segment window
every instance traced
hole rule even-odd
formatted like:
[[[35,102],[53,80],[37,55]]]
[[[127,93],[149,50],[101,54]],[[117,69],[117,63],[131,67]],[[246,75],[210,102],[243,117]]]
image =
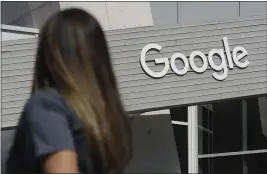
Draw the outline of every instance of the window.
[[[231,173],[235,174],[240,173],[267,173],[267,137],[265,134],[267,122],[263,122],[267,114],[263,107],[266,107],[266,97],[261,98],[255,97],[253,98],[239,100],[235,100],[213,103],[209,109],[203,106],[199,107],[198,120],[199,127],[198,130],[198,143],[199,173]]]
[[[249,173],[267,173],[267,97],[263,96],[264,97],[256,97],[234,100],[223,101],[202,105],[190,107],[181,107],[171,109],[171,117],[173,124],[173,128],[181,170],[182,174],[194,172],[209,174],[216,173],[238,174]],[[196,113],[191,111],[196,107]]]

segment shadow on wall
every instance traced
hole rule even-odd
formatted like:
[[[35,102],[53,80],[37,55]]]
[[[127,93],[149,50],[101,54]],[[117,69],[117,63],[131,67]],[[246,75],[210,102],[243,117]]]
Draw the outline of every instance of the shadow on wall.
[[[126,173],[181,173],[179,163],[173,131],[170,115],[168,114],[159,114],[153,113],[149,115],[136,116],[132,118],[133,135],[134,151],[134,156],[131,162],[126,171]]]
[[[15,133],[15,129],[11,129],[13,130],[9,130],[1,131],[1,173],[5,173],[5,163],[8,156],[9,148],[11,147],[14,133]]]

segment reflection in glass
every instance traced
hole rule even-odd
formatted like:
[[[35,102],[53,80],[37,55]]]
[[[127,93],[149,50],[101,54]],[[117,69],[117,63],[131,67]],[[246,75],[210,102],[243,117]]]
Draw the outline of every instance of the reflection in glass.
[[[263,110],[265,105],[259,105],[258,98],[252,98],[247,100],[247,148],[248,150],[252,150],[267,149],[267,138],[264,134],[264,130],[265,130],[264,126],[266,126],[267,122],[264,121],[266,121],[267,112],[263,113],[263,111],[260,115],[260,109]],[[266,100],[266,97],[262,98],[264,99],[265,98]]]
[[[216,157],[210,158],[205,158],[199,159],[199,173],[208,174],[242,174],[246,173],[257,174],[263,174],[267,173],[267,153],[262,153],[260,154],[239,155],[233,156]]]
[[[173,128],[176,144],[180,166],[181,172],[183,174],[187,174],[188,172],[188,127],[184,125],[179,125],[173,124]],[[188,113],[187,111],[187,107],[177,107],[179,108],[174,108],[170,109],[171,120],[175,121],[186,122],[187,122],[187,117]]]
[[[201,106],[199,108],[199,135],[198,139],[199,147],[199,154],[208,154],[217,153],[234,152],[252,150],[256,150],[267,149],[267,136],[265,135],[265,131],[267,135],[267,110],[266,97],[261,97],[260,99],[257,97],[241,100],[235,100],[213,103],[211,109],[207,109],[207,107]]]

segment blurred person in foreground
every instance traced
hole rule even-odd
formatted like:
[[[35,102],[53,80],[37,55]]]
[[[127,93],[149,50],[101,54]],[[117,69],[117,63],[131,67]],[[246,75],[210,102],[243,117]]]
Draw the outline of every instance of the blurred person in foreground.
[[[57,13],[50,18],[45,24],[40,34],[31,96],[25,106],[18,125],[14,141],[10,151],[9,157],[6,165],[8,173],[78,173],[121,174],[130,160],[132,153],[131,130],[127,115],[123,108],[112,69],[106,40],[103,32],[99,24],[94,17],[82,10],[76,9],[69,9]]]

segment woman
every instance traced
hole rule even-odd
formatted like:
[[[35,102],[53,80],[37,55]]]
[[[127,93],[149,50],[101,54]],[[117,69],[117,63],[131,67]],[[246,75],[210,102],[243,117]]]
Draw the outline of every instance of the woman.
[[[123,108],[112,69],[107,45],[104,34],[98,22],[89,14],[84,11],[77,9],[69,9],[57,13],[50,18],[45,24],[39,37],[39,41],[31,96],[24,108],[17,130],[7,163],[7,173],[95,173],[118,174],[122,173],[130,159],[132,151],[131,136],[131,131],[127,116]]]

